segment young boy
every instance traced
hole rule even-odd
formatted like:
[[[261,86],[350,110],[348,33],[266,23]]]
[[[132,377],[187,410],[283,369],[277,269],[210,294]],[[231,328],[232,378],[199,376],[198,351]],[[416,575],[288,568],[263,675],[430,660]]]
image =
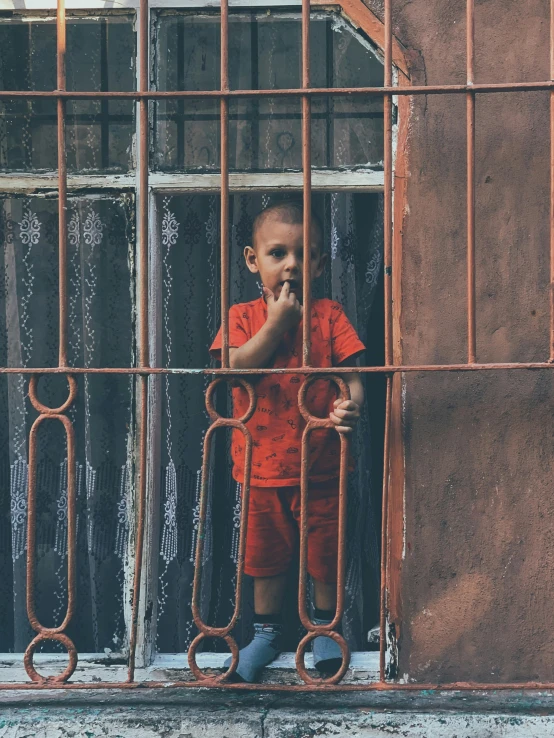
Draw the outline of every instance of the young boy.
[[[301,440],[305,422],[298,409],[298,392],[303,380],[300,374],[268,374],[255,381],[257,408],[248,425],[253,441],[250,500],[247,533],[245,573],[254,577],[255,633],[253,640],[241,650],[235,678],[247,682],[257,681],[262,669],[278,655],[281,649],[281,611],[288,569],[297,544],[300,513],[300,487]],[[261,276],[264,295],[257,300],[232,306],[229,315],[230,366],[235,369],[265,367],[301,367],[303,304],[303,210],[301,202],[289,201],[269,206],[259,214],[253,224],[252,245],[245,248],[244,254],[248,270]],[[314,581],[315,623],[328,624],[335,615],[336,602],[339,458],[340,441],[334,429],[317,429],[311,433],[308,520],[308,571]],[[312,362],[315,367],[354,366],[356,358],[365,348],[338,303],[322,298],[312,301]],[[315,381],[307,391],[306,404],[312,415],[331,418],[338,433],[351,433],[358,419],[363,401],[363,387],[357,373],[342,374],[350,389],[351,400],[337,401],[336,385],[324,379]],[[336,671],[342,662],[340,648],[332,639],[320,636],[313,641],[314,664],[321,672]],[[312,216],[311,241],[311,281],[321,275],[325,261],[322,245],[322,229],[316,217]],[[240,484],[244,478],[244,440],[240,431],[234,431],[232,440],[233,476]],[[238,418],[246,412],[250,401],[244,388],[233,388],[233,415]],[[209,350],[217,359],[221,357],[221,329]]]

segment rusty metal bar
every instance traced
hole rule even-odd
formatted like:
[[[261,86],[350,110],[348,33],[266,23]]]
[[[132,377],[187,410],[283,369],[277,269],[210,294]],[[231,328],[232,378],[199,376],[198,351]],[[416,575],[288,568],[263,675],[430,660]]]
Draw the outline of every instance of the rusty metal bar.
[[[90,368],[79,367],[64,369],[55,367],[49,368],[1,367],[0,374],[20,374],[24,375],[65,374],[69,371],[73,374],[117,374],[140,375],[146,376],[159,374],[178,375],[205,375],[242,376],[272,374],[296,374],[309,375],[314,374],[329,375],[329,368],[306,367],[279,369],[257,368],[251,369],[183,368],[164,368],[158,367],[130,368]],[[338,374],[355,372],[360,374],[371,373],[389,374],[411,372],[457,372],[480,371],[531,370],[553,369],[553,362],[531,362],[529,363],[496,363],[474,364],[410,365],[393,365],[362,367],[332,367],[332,374]]]
[[[383,481],[382,508],[381,539],[380,622],[380,653],[379,666],[380,681],[384,682],[386,678],[386,624],[387,602],[387,573],[389,533],[388,521],[389,501],[390,457],[391,404],[392,400],[392,385],[393,377],[387,375],[386,384],[386,408],[385,417],[384,440]]]
[[[196,663],[196,653],[199,643],[207,637],[219,637],[224,639],[231,650],[232,662],[227,671],[215,678],[216,682],[226,679],[234,673],[238,665],[238,647],[235,640],[230,634],[240,616],[242,593],[242,585],[246,547],[247,523],[249,504],[252,446],[252,438],[246,424],[255,412],[256,406],[256,396],[253,386],[244,380],[237,380],[249,394],[249,407],[245,414],[239,419],[221,417],[216,411],[213,400],[216,386],[226,380],[220,378],[211,382],[206,393],[206,407],[212,422],[204,438],[200,500],[192,600],[191,606],[194,622],[200,631],[189,646],[188,659],[189,665],[196,679],[203,684],[214,681],[214,677],[205,676]],[[209,467],[211,444],[212,438],[218,428],[234,428],[241,431],[245,439],[244,483],[243,483],[236,584],[235,589],[235,605],[233,615],[226,627],[210,627],[203,621],[200,609],[200,596],[202,577],[206,514],[208,501],[208,490],[210,473]]]
[[[0,99],[24,98],[101,99],[105,98],[147,100],[182,98],[217,98],[270,97],[335,96],[382,96],[386,94],[405,96],[445,94],[462,94],[470,92],[474,94],[547,91],[554,90],[554,80],[547,81],[510,83],[486,83],[470,85],[455,85],[391,86],[348,88],[294,88],[251,90],[214,90],[134,91],[25,91],[0,90]]]
[[[550,361],[554,363],[554,88],[551,88],[550,93],[550,185],[550,281],[549,287],[550,295]],[[554,0],[551,0],[550,5],[550,74],[551,80],[554,80]]]
[[[138,222],[139,228],[139,240],[138,251],[140,270],[138,285],[139,291],[139,369],[147,368],[149,364],[148,315],[148,125],[148,100],[145,96],[139,100],[139,190],[138,194],[139,208]],[[138,468],[137,489],[138,507],[136,519],[135,560],[129,645],[128,681],[133,682],[135,669],[139,607],[142,572],[146,500],[146,476],[148,400],[148,375],[142,374],[138,387],[140,402],[138,424]],[[140,0],[139,37],[139,86],[141,91],[147,91],[149,86],[148,67],[149,12],[148,0]]]
[[[347,643],[336,630],[342,618],[344,607],[345,574],[346,554],[345,550],[347,501],[349,438],[344,434],[340,433],[339,505],[337,560],[337,599],[335,615],[328,625],[318,626],[313,623],[307,612],[306,603],[307,581],[308,532],[309,450],[309,439],[313,430],[324,428],[331,429],[335,426],[329,418],[321,418],[311,415],[305,403],[308,388],[317,378],[312,376],[301,385],[298,398],[299,409],[306,423],[302,436],[301,469],[300,556],[298,602],[299,614],[301,622],[308,632],[301,640],[297,648],[296,657],[296,669],[305,683],[317,685],[336,684],[342,679],[349,665],[350,653]],[[304,654],[307,646],[316,636],[327,636],[336,641],[341,648],[343,659],[341,666],[337,673],[327,678],[313,678],[307,673],[304,663]],[[327,377],[337,385],[342,399],[350,399],[350,389],[341,377],[331,375]]]
[[[475,102],[475,94],[470,88],[466,96],[467,134],[467,321],[468,343],[467,352],[469,365],[476,362],[476,307],[475,284]],[[474,0],[467,0],[466,10],[467,22],[466,34],[467,56],[467,84],[469,88],[473,87],[474,77]]]
[[[388,365],[393,363],[392,342],[393,338],[392,327],[392,252],[393,230],[392,202],[393,198],[392,123],[392,97],[391,93],[384,93],[384,100],[384,297],[385,305],[384,309],[385,329],[385,361]],[[391,88],[393,75],[392,52],[392,0],[385,0],[385,56],[384,77],[385,87]]]
[[[64,414],[73,403],[77,393],[77,384],[74,377],[67,375],[69,390],[68,398],[60,407],[54,408],[47,407],[40,402],[37,395],[38,376],[32,376],[29,385],[29,397],[32,405],[40,414],[33,424],[29,438],[27,545],[26,603],[29,622],[37,634],[28,646],[24,655],[24,667],[33,682],[57,685],[69,679],[76,667],[78,658],[76,649],[70,638],[64,633],[74,614],[76,599],[76,487],[74,430],[70,419]],[[44,627],[38,620],[34,603],[36,540],[36,516],[37,472],[36,465],[38,428],[47,419],[61,421],[66,433],[67,455],[67,582],[68,597],[66,613],[60,625],[52,627]],[[62,644],[68,652],[69,664],[61,674],[46,678],[37,673],[33,663],[34,652],[40,643],[47,640],[56,641]]]
[[[229,103],[228,98],[222,97],[220,103],[220,125],[221,151],[220,155],[221,177],[221,299],[221,321],[222,339],[221,362],[223,368],[229,368],[229,168],[228,131]],[[225,92],[229,90],[229,66],[228,62],[229,20],[228,0],[221,0],[221,61],[220,65],[221,91]]]
[[[302,125],[302,159],[303,181],[303,319],[303,349],[302,360],[303,366],[310,366],[311,362],[311,98],[305,94],[301,97]],[[302,0],[302,86],[305,90],[310,87],[310,0]]]
[[[67,223],[67,171],[66,148],[66,101],[58,96],[57,103],[57,133],[58,155],[58,218],[59,240],[59,364],[62,368],[67,365]],[[58,0],[57,5],[57,86],[59,91],[66,90],[66,27],[65,0]]]

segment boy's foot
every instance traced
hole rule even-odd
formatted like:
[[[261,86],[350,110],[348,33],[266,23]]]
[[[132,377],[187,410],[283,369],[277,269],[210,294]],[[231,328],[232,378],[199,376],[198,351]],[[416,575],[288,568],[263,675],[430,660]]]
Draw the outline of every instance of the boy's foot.
[[[282,647],[281,625],[271,624],[254,623],[254,637],[248,645],[239,651],[239,662],[236,670],[228,681],[234,682],[257,682],[264,667],[270,663],[281,653]],[[223,665],[227,668],[231,665],[232,659],[230,656]]]
[[[317,636],[312,643],[312,649],[314,664],[315,668],[322,674],[333,675],[340,669],[342,662],[342,653],[339,644],[331,638],[324,636]],[[332,621],[319,619],[314,617],[313,622],[317,625],[327,625]]]

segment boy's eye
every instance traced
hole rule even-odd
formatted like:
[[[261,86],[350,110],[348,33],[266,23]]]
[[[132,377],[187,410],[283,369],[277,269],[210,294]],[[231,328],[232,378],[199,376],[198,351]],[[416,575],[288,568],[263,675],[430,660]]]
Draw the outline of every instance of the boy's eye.
[[[270,253],[270,255],[276,258],[283,258],[285,254],[284,250],[282,249],[273,249]]]

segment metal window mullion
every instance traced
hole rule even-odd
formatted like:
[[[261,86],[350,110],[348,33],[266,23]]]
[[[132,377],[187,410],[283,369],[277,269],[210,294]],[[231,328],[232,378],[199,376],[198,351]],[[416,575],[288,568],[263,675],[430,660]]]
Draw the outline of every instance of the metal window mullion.
[[[303,366],[311,366],[311,261],[310,257],[311,251],[311,100],[309,96],[304,94],[301,99],[302,113],[302,160],[303,182]],[[305,90],[310,87],[310,0],[302,0],[302,86]]]
[[[66,101],[58,96],[57,103],[57,135],[58,157],[58,217],[59,239],[59,367],[67,366],[67,276],[66,272],[67,252],[67,168],[66,145]],[[57,19],[57,90],[66,91],[66,31],[65,0],[58,0]]]
[[[550,353],[550,361],[554,363],[554,89],[551,89],[550,94]],[[554,0],[551,0],[550,5],[550,75],[551,81],[554,81]]]
[[[229,155],[228,128],[229,106],[228,98],[222,97],[220,101],[220,157],[221,179],[220,208],[220,229],[221,241],[220,245],[221,293],[222,364],[223,368],[229,368]],[[222,92],[229,91],[229,76],[228,53],[229,31],[228,23],[229,19],[228,0],[221,0],[220,70],[220,87]]]
[[[469,90],[466,96],[467,153],[467,331],[468,335],[467,360],[470,365],[476,362],[476,307],[475,284],[475,107],[476,101],[475,92]],[[467,85],[472,87],[474,80],[474,0],[466,0],[466,7]]]

